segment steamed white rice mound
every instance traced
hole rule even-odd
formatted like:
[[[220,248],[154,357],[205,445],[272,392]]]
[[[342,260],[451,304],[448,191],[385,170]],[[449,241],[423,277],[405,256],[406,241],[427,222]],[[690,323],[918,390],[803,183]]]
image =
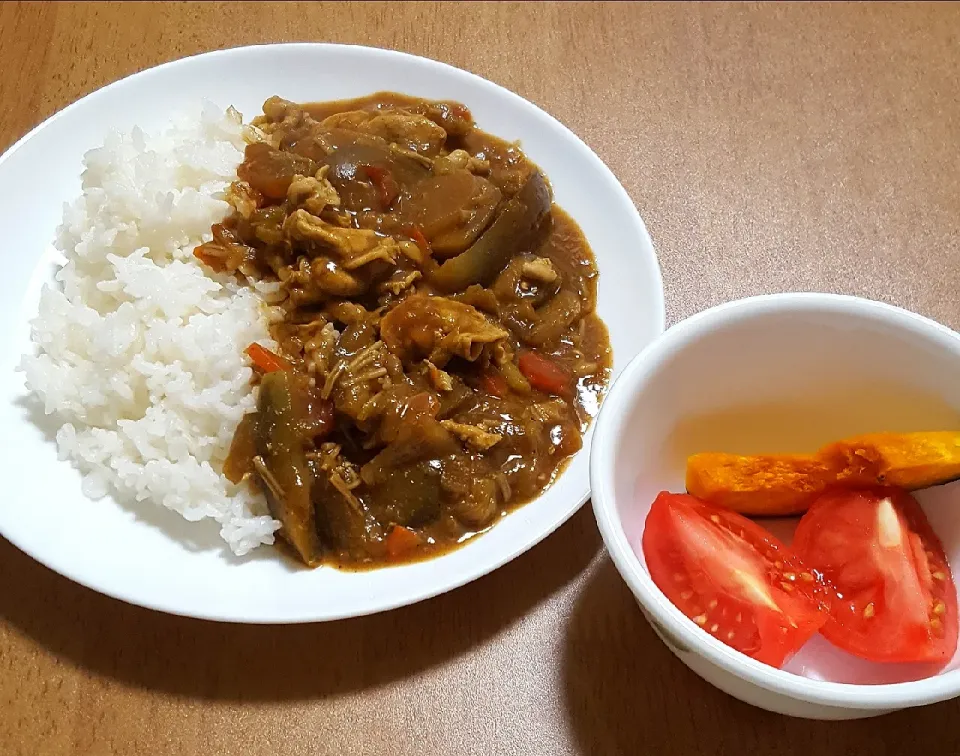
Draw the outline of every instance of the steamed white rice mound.
[[[270,346],[265,309],[259,295],[269,290],[269,284],[252,288],[202,266],[193,255],[194,246],[210,238],[210,227],[230,210],[222,195],[243,156],[240,115],[205,104],[199,119],[179,121],[163,133],[150,135],[140,130],[109,136],[104,146],[85,154],[82,196],[66,207],[56,243],[66,260],[56,277],[60,287],[44,287],[37,318],[30,324],[37,353],[22,359],[27,385],[63,423],[57,435],[60,458],[71,460],[84,475],[83,492],[93,499],[112,493],[120,502],[135,507],[167,506],[192,522],[210,517],[219,523],[221,535],[235,554],[242,555],[260,544],[272,543],[279,523],[269,516],[262,498],[230,482],[220,473],[235,429],[242,415],[255,407],[256,397],[243,349],[255,340]]]

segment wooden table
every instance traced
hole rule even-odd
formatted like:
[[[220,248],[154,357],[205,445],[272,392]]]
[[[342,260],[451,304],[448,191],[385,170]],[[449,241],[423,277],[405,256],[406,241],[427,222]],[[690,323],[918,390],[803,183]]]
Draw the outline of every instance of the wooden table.
[[[960,131],[960,5],[484,4],[55,4],[3,3],[0,7],[0,149],[69,102],[124,75],[184,55],[241,44],[301,40],[361,43],[410,51],[460,66],[508,87],[550,111],[583,138],[616,173],[641,210],[659,250],[671,323],[715,303],[764,291],[821,290],[861,294],[902,305],[960,328],[960,177],[957,142]],[[758,754],[835,756],[841,754],[958,753],[960,701],[858,722],[822,723],[786,719],[740,704],[695,677],[655,638],[608,559],[587,508],[543,544],[495,573],[449,595],[380,616],[323,625],[284,627],[228,626],[162,615],[114,601],[72,584],[0,541],[0,754],[243,754]]]

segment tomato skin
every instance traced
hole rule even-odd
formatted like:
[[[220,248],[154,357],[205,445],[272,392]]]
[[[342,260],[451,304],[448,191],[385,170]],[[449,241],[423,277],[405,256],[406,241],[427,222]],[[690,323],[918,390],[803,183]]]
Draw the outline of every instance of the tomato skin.
[[[799,522],[792,548],[809,563],[816,565],[835,586],[839,596],[832,604],[831,617],[821,632],[833,645],[865,659],[884,662],[948,662],[957,649],[958,628],[956,587],[942,546],[917,501],[907,492],[893,488],[833,489],[819,497]]]
[[[791,550],[757,524],[736,513],[713,507],[689,495],[660,492],[646,519],[642,547],[648,570],[655,584],[680,611],[713,636],[740,652],[774,667],[780,666],[827,622],[832,591],[818,573],[809,569]]]

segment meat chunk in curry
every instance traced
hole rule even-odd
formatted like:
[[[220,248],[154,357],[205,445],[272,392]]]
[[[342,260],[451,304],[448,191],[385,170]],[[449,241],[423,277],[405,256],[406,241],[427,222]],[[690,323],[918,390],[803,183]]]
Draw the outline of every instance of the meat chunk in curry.
[[[582,444],[582,436],[608,380],[611,356],[605,329],[595,313],[597,272],[593,255],[575,222],[553,203],[547,179],[518,147],[478,130],[465,106],[383,93],[348,102],[296,104],[273,96],[250,126],[245,157],[226,196],[233,210],[194,254],[217,271],[268,284],[274,345],[253,344],[248,351],[260,382],[258,410],[246,416],[237,429],[224,472],[235,482],[246,478],[262,490],[288,547],[307,565],[372,566],[436,555],[489,528],[501,515],[541,494]]]

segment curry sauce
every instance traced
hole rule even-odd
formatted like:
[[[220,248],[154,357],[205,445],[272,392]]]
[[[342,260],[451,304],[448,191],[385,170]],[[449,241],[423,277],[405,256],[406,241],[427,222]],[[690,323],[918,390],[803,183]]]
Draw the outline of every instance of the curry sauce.
[[[226,197],[234,210],[195,253],[207,265],[259,284],[267,293],[275,345],[252,345],[249,351],[260,381],[258,409],[239,425],[224,472],[235,481],[246,477],[263,491],[284,540],[305,564],[366,568],[438,555],[489,529],[502,515],[540,495],[578,449],[610,376],[611,352],[605,327],[596,314],[597,267],[592,252],[574,220],[554,204],[547,179],[519,148],[478,129],[465,105],[380,93],[357,100],[300,105],[271,97],[249,129],[245,158]]]

